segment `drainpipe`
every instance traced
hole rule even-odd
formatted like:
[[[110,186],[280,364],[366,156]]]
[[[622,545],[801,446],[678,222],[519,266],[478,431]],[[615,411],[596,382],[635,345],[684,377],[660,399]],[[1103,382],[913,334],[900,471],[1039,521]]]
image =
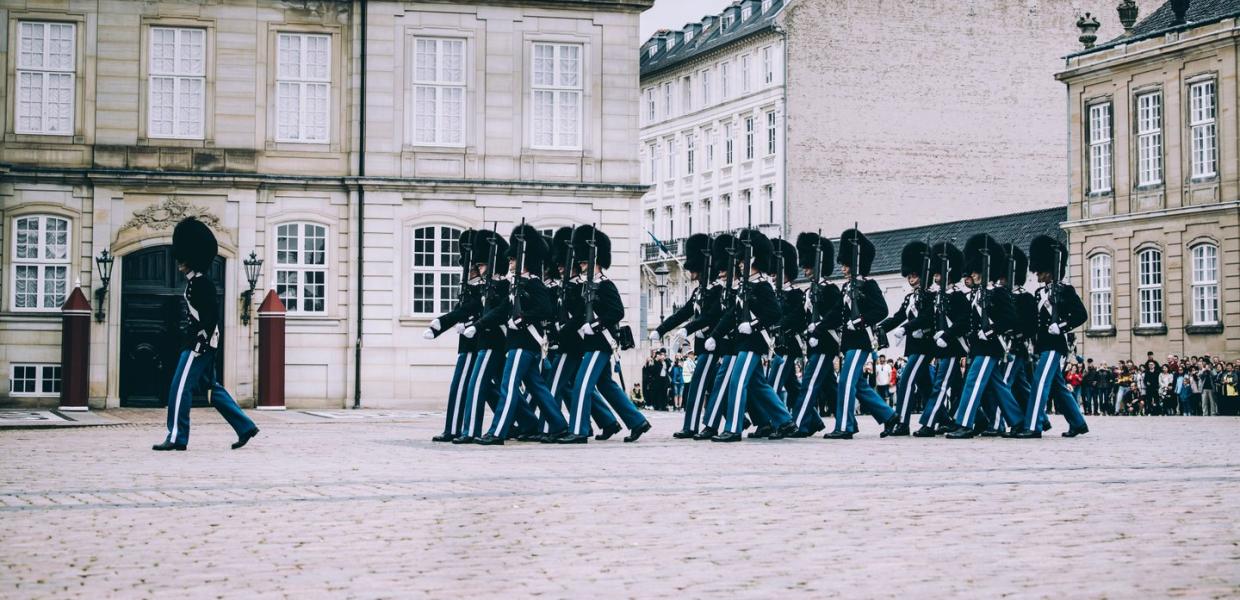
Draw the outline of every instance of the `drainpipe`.
[[[358,214],[357,253],[356,278],[357,328],[354,352],[355,371],[354,376],[354,395],[353,410],[361,407],[362,343],[363,339],[364,293],[364,238],[365,196],[364,185],[359,181],[356,186]],[[358,178],[364,178],[366,174],[365,167],[366,145],[367,41],[368,7],[367,0],[360,0],[361,12],[360,37],[359,122]]]
[[[774,26],[774,32],[781,37],[783,58],[782,65],[783,78],[781,84],[783,92],[780,100],[784,117],[782,125],[783,133],[782,178],[780,184],[782,200],[782,213],[781,234],[786,240],[791,234],[789,223],[788,181],[788,123],[789,119],[787,98],[788,90],[788,59],[789,53],[787,31],[777,22]]]

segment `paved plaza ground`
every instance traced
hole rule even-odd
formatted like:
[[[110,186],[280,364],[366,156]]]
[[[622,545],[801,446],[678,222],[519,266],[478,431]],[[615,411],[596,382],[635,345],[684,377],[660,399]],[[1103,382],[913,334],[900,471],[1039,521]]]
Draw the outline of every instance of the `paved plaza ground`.
[[[213,410],[196,410],[189,452],[155,453],[148,448],[163,437],[159,411],[108,411],[118,424],[84,428],[0,429],[0,597],[145,597],[306,598],[310,597],[615,598],[938,597],[1204,598],[1240,596],[1240,418],[1094,417],[1087,437],[1062,440],[1063,420],[1056,418],[1054,436],[1040,441],[880,439],[871,420],[854,441],[796,440],[725,445],[671,439],[680,415],[654,414],[655,429],[635,445],[615,440],[581,446],[518,444],[490,448],[432,444],[442,418],[432,413],[361,411],[256,413],[263,434],[241,451],[229,451],[232,433]]]

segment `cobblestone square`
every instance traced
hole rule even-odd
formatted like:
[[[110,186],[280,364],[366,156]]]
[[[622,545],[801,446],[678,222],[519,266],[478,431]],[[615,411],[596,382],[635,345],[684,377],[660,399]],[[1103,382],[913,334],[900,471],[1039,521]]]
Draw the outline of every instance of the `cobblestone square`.
[[[614,440],[570,447],[512,443],[492,448],[433,444],[442,416],[431,413],[397,413],[375,419],[326,419],[301,413],[253,413],[263,433],[240,452],[227,449],[233,434],[211,410],[196,410],[189,452],[154,453],[148,448],[163,437],[160,411],[134,411],[121,416],[128,424],[78,429],[0,430],[0,595],[7,598],[64,597],[418,597],[687,598],[725,594],[729,597],[1023,597],[1136,598],[1240,596],[1240,420],[1233,418],[1092,418],[1090,435],[1070,440],[1057,436],[1066,426],[1056,417],[1054,435],[1041,441],[880,439],[871,421],[855,441],[795,440],[724,445],[671,439],[680,415],[653,414],[654,430],[635,445]]]

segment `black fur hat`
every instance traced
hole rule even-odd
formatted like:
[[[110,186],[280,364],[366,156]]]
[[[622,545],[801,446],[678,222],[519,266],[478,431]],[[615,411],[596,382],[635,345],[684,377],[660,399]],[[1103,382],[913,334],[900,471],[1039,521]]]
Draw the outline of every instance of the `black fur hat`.
[[[524,237],[524,269],[530,273],[541,275],[543,262],[546,258],[549,250],[541,233],[531,225],[517,225],[509,236],[507,258],[512,259],[518,259],[517,253],[520,245],[517,238],[519,234]]]
[[[798,275],[798,256],[797,249],[793,244],[781,238],[771,242],[778,248],[778,252],[782,255],[783,280],[789,282],[795,280]],[[775,276],[779,267],[775,258],[775,253],[772,252],[770,275]]]
[[[766,236],[756,229],[744,229],[738,233],[738,242],[744,243],[748,242],[751,247],[752,267],[757,270],[764,273],[770,271],[769,265],[773,247],[772,242]],[[743,256],[738,253],[737,258],[738,261],[743,260]]]
[[[715,237],[712,246],[712,270],[714,274],[729,269],[734,263],[730,262],[729,250],[735,251],[739,257],[740,245],[737,241],[736,237],[728,233],[724,233]]]
[[[495,257],[495,275],[505,275],[508,271],[508,265],[507,256],[509,248],[508,242],[494,231],[488,230],[482,230],[475,232],[472,255],[474,264],[488,264],[493,250]]]
[[[189,217],[176,224],[173,234],[172,250],[174,259],[187,265],[191,270],[201,273],[207,273],[218,253],[218,246],[215,236],[207,225],[193,217]]]
[[[963,253],[955,246],[949,242],[940,242],[931,247],[931,268],[932,274],[942,274],[944,267],[943,260],[945,256],[947,263],[947,281],[943,284],[948,285],[958,282],[961,278],[964,261]]]
[[[1012,286],[1023,286],[1026,282],[1029,269],[1028,259],[1024,251],[1014,244],[1009,243],[1003,246],[1010,260],[1014,258],[1014,273],[1010,274]],[[1013,262],[1009,260],[1009,265]]]
[[[596,250],[596,264],[603,269],[610,268],[612,263],[611,240],[607,235],[597,228],[591,225],[582,225],[575,229],[572,236],[572,242],[575,256],[574,260],[579,263],[588,261],[589,253],[589,242],[593,239]]]
[[[828,239],[820,236],[814,232],[803,232],[797,236],[796,247],[800,267],[804,269],[812,269],[814,265],[815,246],[820,244],[822,254],[821,271],[822,277],[830,276],[834,270],[834,244]]]
[[[964,249],[965,267],[964,274],[978,273],[991,282],[1007,271],[1007,256],[1002,244],[987,234],[977,234],[968,239]],[[984,247],[989,254],[989,270],[987,273],[983,251]]]
[[[544,279],[557,277],[558,273],[552,257],[550,253],[554,239],[546,234],[542,234],[542,240],[545,251],[545,254],[542,265],[542,274]]]
[[[549,248],[550,254],[547,261],[554,270],[563,267],[572,268],[572,241],[573,227],[565,226],[556,230],[552,238]]]
[[[841,265],[847,265],[852,266],[855,257],[854,252],[859,252],[859,258],[858,262],[859,272],[855,275],[868,276],[874,260],[876,251],[874,244],[863,233],[855,229],[849,229],[841,234],[836,262]]]
[[[1058,252],[1059,265],[1058,274],[1061,278],[1064,276],[1067,264],[1068,255],[1067,250],[1062,243],[1049,236],[1039,235],[1032,240],[1028,254],[1029,270],[1035,273],[1055,273],[1056,252]]]
[[[458,237],[458,246],[459,250],[458,259],[458,265],[463,267],[472,264],[472,247],[477,231],[473,229],[465,229]]]
[[[929,250],[928,246],[925,242],[919,241],[914,241],[905,245],[901,253],[901,276],[906,277],[912,274],[918,274],[923,276],[922,272],[926,255]]]
[[[698,233],[690,236],[685,243],[685,256],[684,269],[689,272],[701,274],[706,268],[707,262],[710,257],[711,246],[712,240],[708,234]]]

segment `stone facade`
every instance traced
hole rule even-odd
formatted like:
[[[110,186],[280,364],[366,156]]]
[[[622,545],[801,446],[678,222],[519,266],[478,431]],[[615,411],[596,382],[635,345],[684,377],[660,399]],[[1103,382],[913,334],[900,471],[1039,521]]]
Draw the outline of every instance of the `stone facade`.
[[[355,351],[360,343],[363,406],[439,406],[455,355],[454,335],[428,342],[419,335],[431,317],[450,305],[458,269],[445,238],[466,227],[496,226],[505,234],[523,218],[541,229],[597,221],[615,241],[614,277],[630,306],[637,306],[636,256],[639,185],[637,154],[637,15],[652,1],[370,2],[366,18],[365,86],[362,90],[362,16],[359,3],[322,1],[166,2],[0,0],[4,140],[0,148],[0,270],[0,376],[8,381],[16,364],[50,365],[59,362],[59,311],[16,306],[17,225],[67,222],[67,286],[80,279],[84,291],[100,285],[93,258],[106,248],[117,257],[105,306],[107,317],[92,330],[91,406],[120,405],[125,380],[142,374],[123,372],[127,256],[168,244],[175,217],[189,210],[214,217],[224,264],[224,383],[246,405],[255,393],[257,321],[241,326],[239,294],[249,286],[240,260],[253,252],[265,261],[255,298],[276,286],[290,304],[287,350],[288,403],[303,407],[352,405],[355,387]],[[20,83],[47,76],[20,49],[43,44],[48,35],[47,56],[72,48],[65,71],[72,75],[70,131],[36,131],[59,125],[54,119],[31,120]],[[177,72],[175,111],[164,113],[156,99],[167,67]],[[54,403],[54,394],[0,394],[0,403]],[[160,136],[166,115],[185,110],[192,115],[177,122],[173,138]],[[163,65],[155,54],[176,46],[176,60]],[[363,321],[358,325],[358,283],[363,284]],[[534,99],[551,99],[549,121]],[[534,75],[535,53],[549,80]],[[361,150],[364,101],[365,153]]]

